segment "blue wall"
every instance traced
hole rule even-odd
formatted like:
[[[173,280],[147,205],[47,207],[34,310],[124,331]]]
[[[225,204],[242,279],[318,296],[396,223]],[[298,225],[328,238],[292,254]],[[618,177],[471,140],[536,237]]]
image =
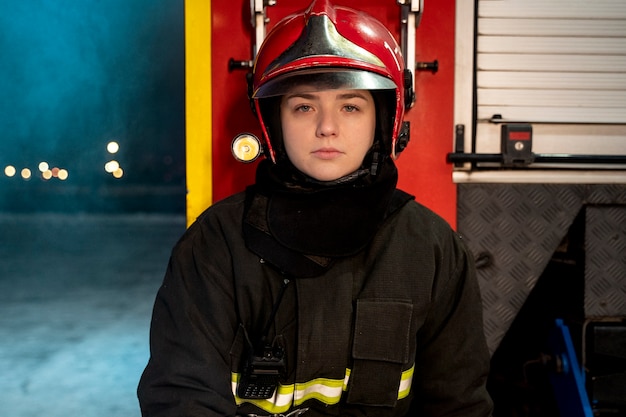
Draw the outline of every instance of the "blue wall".
[[[3,0],[0,16],[0,174],[0,211],[184,211],[184,1],[123,0]],[[69,172],[67,180],[43,180],[37,166],[42,160]],[[104,170],[104,164],[111,158],[117,159],[124,170],[124,176],[118,180]],[[115,156],[106,152],[106,145],[111,139],[120,143],[120,150]],[[30,180],[21,179],[19,172],[22,168],[29,168],[34,174]],[[7,165],[15,166],[18,172],[13,178],[3,172]]]

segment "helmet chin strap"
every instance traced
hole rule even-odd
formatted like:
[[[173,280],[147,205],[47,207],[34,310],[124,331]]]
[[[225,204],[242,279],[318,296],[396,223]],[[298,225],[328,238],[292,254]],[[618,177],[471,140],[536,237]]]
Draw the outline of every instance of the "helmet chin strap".
[[[366,169],[361,168],[351,173],[341,177],[334,180],[326,181],[319,181],[313,178],[307,176],[309,182],[319,185],[324,186],[331,187],[333,186],[346,184],[354,181],[359,178],[369,175],[370,171]]]
[[[380,168],[386,155],[374,149],[377,147],[373,146],[365,157],[361,166],[355,171],[336,179],[328,181],[321,181],[301,172],[285,156],[286,162],[290,167],[293,170],[299,174],[305,183],[311,184],[316,186],[325,187],[329,187],[338,186],[351,183],[359,179],[369,177],[367,176],[375,177],[379,174]]]

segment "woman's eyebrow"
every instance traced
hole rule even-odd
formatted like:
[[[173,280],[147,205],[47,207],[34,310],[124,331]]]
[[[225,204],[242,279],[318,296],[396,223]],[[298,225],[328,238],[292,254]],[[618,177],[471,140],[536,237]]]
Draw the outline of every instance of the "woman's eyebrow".
[[[300,93],[296,92],[297,93],[291,93],[286,95],[285,97],[288,101],[288,99],[297,98],[301,98],[309,100],[314,100],[316,97],[316,95],[312,93],[303,93],[305,92]]]
[[[294,92],[286,94],[285,99],[297,98],[301,98],[309,100],[314,100],[318,98],[318,95],[314,92],[309,93],[307,92]],[[364,93],[357,91],[348,91],[350,92],[343,93],[336,96],[337,99],[345,99],[360,98],[364,100],[368,99]]]
[[[340,94],[337,98],[341,99],[345,99],[360,98],[364,100],[367,100],[367,96],[364,94],[360,92],[354,91],[355,92],[350,92],[342,94]]]

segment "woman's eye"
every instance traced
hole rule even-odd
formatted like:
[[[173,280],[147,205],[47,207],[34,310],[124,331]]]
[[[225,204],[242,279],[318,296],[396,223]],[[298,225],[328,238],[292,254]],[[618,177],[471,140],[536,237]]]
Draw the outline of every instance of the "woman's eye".
[[[296,111],[305,112],[307,112],[311,110],[311,107],[307,105],[300,105],[296,107]]]
[[[348,112],[354,112],[358,110],[358,107],[351,105],[347,105],[343,107]]]

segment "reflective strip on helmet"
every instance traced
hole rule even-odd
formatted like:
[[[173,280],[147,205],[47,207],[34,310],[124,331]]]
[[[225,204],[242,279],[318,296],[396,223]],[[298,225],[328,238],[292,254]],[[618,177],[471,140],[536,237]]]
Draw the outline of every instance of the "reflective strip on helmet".
[[[349,379],[351,370],[346,368],[346,374],[344,379],[337,379],[319,378],[303,383],[299,383],[287,385],[279,384],[276,391],[272,397],[268,399],[243,399],[237,396],[237,385],[239,378],[239,374],[233,372],[231,379],[232,391],[235,397],[236,404],[250,403],[267,412],[274,414],[287,412],[292,406],[297,406],[311,399],[315,399],[326,405],[333,405],[339,403],[342,395],[347,389]],[[398,400],[405,398],[409,395],[411,388],[414,371],[414,366],[409,369],[402,372],[398,393]]]

